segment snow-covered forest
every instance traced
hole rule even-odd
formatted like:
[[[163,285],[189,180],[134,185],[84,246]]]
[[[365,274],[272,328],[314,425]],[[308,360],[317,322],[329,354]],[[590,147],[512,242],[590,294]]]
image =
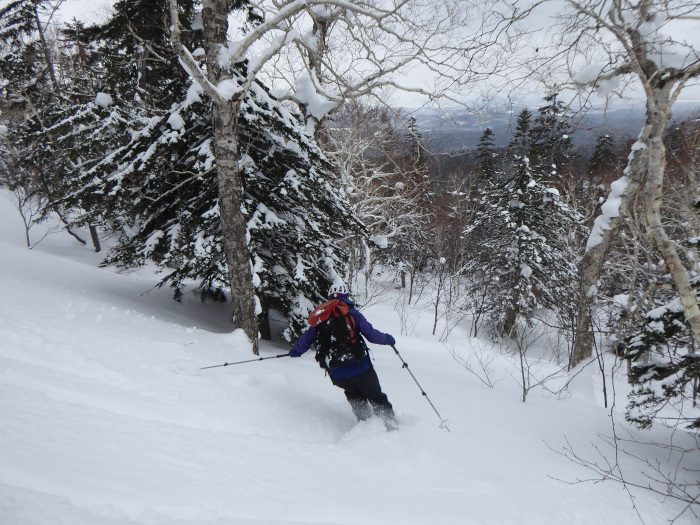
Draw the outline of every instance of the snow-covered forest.
[[[0,270],[6,290],[0,323],[0,375],[3,458],[0,462],[0,520],[11,524],[102,523],[695,523],[700,515],[700,360],[700,253],[700,112],[673,115],[674,103],[700,79],[700,8],[695,1],[565,1],[532,3],[334,0],[116,0],[97,17],[62,18],[63,0],[1,0],[0,5]],[[308,315],[339,279],[347,282],[361,311],[378,329],[396,336],[399,357],[387,346],[372,346],[372,357],[383,386],[396,408],[401,430],[387,433],[378,421],[356,423],[349,406],[311,358],[281,359],[306,328]],[[538,94],[514,113],[508,137],[497,137],[485,119],[477,147],[444,152],[439,134],[422,128],[400,97],[415,97],[439,112],[451,107],[485,117],[494,105],[527,91]],[[646,105],[644,127],[616,135],[601,127],[595,148],[575,146],[582,115],[615,98]],[[241,361],[236,367],[203,367]]]

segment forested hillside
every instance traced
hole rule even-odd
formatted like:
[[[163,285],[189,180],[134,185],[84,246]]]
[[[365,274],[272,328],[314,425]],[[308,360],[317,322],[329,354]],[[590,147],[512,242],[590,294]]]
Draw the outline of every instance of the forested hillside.
[[[227,360],[287,351],[308,328],[307,317],[327,296],[331,283],[345,282],[361,310],[376,314],[428,371],[464,436],[472,422],[483,428],[487,440],[504,433],[493,415],[486,422],[468,412],[477,386],[496,391],[504,377],[524,404],[547,397],[546,408],[537,403],[540,419],[567,411],[554,398],[586,399],[554,433],[558,451],[596,480],[624,489],[644,520],[698,517],[700,408],[700,108],[679,103],[700,80],[700,8],[695,1],[535,2],[509,6],[497,2],[366,1],[293,0],[285,3],[246,0],[116,0],[100,15],[67,17],[64,0],[0,0],[0,189],[16,211],[3,264],[5,278],[14,280],[6,308],[45,301],[26,270],[34,254],[89,266],[91,284],[81,284],[80,271],[65,266],[76,286],[100,309],[117,293],[121,307],[152,287],[158,303],[152,315],[166,332],[169,324],[190,324],[207,333],[207,345],[221,346],[214,354],[192,349],[186,360],[186,376],[207,356]],[[54,398],[69,404],[88,388],[80,382],[68,396],[59,386],[71,359],[53,355],[51,333],[15,330],[19,317],[6,318],[9,372],[4,386],[12,394]],[[234,390],[207,390],[228,400],[243,398],[246,384],[265,399],[251,406],[265,414],[251,422],[245,410],[230,416],[249,430],[240,435],[265,435],[263,422],[276,418],[271,434],[279,438],[280,418],[297,430],[295,447],[308,439],[296,404],[317,403],[315,395],[292,388],[293,377],[280,372],[265,385],[265,375],[245,376]],[[612,448],[599,461],[566,446],[569,418],[590,418]],[[428,478],[422,490],[446,494],[468,478],[470,455],[445,444],[461,472],[445,475],[448,453],[422,457],[425,462],[444,462],[442,473],[450,480],[445,485],[415,464],[412,471]],[[365,432],[386,448],[402,437],[376,436],[364,426],[352,431],[342,419],[317,428],[327,437],[320,448],[350,445],[355,454]],[[53,492],[21,454],[4,480],[22,510],[23,489]],[[404,413],[411,453],[435,438],[412,411]],[[379,509],[399,492],[382,493],[363,516],[376,522],[393,521]],[[301,521],[343,521],[332,510],[327,516],[307,500]],[[102,356],[89,366],[106,367],[105,374],[88,374],[102,388],[119,381]],[[105,315],[94,327],[76,326],[73,338],[98,340]],[[445,522],[459,522],[457,516],[467,512],[449,495]],[[14,428],[8,447],[16,446],[37,418]],[[131,341],[128,359],[150,352],[147,342]],[[28,368],[50,366],[36,390]],[[53,305],[70,315],[82,298],[66,299]],[[143,280],[143,284],[119,292],[118,277]],[[203,519],[200,512],[172,514],[159,507],[169,519]],[[71,420],[82,423],[85,410],[99,407],[79,403]],[[239,515],[226,508],[225,517],[256,519],[253,507]],[[126,333],[127,319],[116,319],[106,330]],[[204,416],[194,425],[198,434],[224,427],[210,427]],[[30,404],[19,399],[5,415],[10,418]],[[667,449],[677,468],[655,462]],[[652,497],[651,509],[641,510],[637,497]],[[612,107],[636,111],[621,121]],[[54,291],[61,296],[75,294],[72,285]],[[667,495],[668,508],[656,507],[659,494]],[[402,96],[420,100],[417,108],[402,103]],[[277,406],[287,390],[296,401]],[[83,345],[77,351],[86,356],[98,345]],[[632,455],[623,471],[615,458]],[[266,450],[277,450],[284,441],[277,438]],[[501,400],[486,404],[495,415]],[[127,512],[129,521],[150,517]],[[20,233],[25,254],[11,234]],[[90,477],[106,465],[92,464]],[[486,510],[475,520],[490,523]],[[186,396],[184,383],[172,395]]]

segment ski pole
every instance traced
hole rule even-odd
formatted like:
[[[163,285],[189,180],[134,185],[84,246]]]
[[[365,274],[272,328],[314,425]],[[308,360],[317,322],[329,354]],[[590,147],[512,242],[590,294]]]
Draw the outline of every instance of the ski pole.
[[[223,367],[240,364],[258,361],[263,361],[263,360],[280,358],[284,357],[288,357],[290,355],[287,353],[285,354],[281,354],[273,356],[266,357],[262,357],[254,359],[247,360],[236,362],[229,363],[225,363],[218,365],[209,366],[200,368],[201,369],[207,369],[219,367]]]
[[[414,375],[409,368],[408,365],[394,345],[390,345],[403,364],[401,368],[405,368],[409,373],[417,385],[420,389],[422,394],[428,402],[441,421],[440,428],[445,428],[449,433],[450,429],[446,426],[448,421],[441,416],[427,395],[427,394],[419,383]]]

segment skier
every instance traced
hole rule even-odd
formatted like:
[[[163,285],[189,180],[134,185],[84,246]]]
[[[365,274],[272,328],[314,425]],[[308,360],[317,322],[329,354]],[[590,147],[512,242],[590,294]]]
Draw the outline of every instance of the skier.
[[[368,349],[363,336],[372,343],[384,345],[395,345],[394,336],[376,330],[356,308],[350,297],[350,291],[344,283],[336,283],[331,286],[328,297],[329,301],[318,307],[309,317],[310,328],[300,337],[289,353],[289,357],[299,357],[315,343],[317,347],[316,358],[329,375],[333,384],[343,389],[346,397],[358,421],[367,420],[373,413],[382,419],[388,430],[393,430],[398,427],[392,405],[381,389],[377,375],[368,355]]]

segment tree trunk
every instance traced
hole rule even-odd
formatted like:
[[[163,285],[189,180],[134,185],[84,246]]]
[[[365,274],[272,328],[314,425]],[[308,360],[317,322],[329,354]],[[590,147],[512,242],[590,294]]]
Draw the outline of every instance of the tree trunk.
[[[37,28],[42,44],[44,56],[45,64],[47,68],[55,94],[57,94],[59,90],[58,83],[55,74],[52,57],[51,50],[45,36],[41,21],[38,14],[38,8],[36,4],[34,4],[34,15]]]
[[[271,340],[272,338],[270,322],[270,308],[264,301],[260,309],[262,310],[258,318],[258,325],[260,334],[260,338],[264,340]]]
[[[620,196],[613,188],[606,204],[613,198],[620,198],[619,208],[616,216],[604,215],[596,219],[593,233],[600,235],[600,241],[596,244],[589,244],[581,263],[579,290],[580,298],[577,309],[575,332],[572,353],[569,364],[570,368],[575,366],[592,356],[595,337],[592,324],[591,311],[597,297],[597,286],[606,256],[613,239],[618,235],[620,227],[627,216],[630,206],[637,195],[646,174],[648,159],[648,145],[651,128],[648,117],[638,142],[642,146],[634,150],[630,156],[624,176],[612,184],[626,184]],[[602,217],[607,217],[610,222],[605,223]]]
[[[256,312],[256,299],[252,283],[252,276],[249,253],[246,238],[247,227],[243,209],[243,186],[239,163],[237,128],[239,104],[238,100],[219,101],[214,100],[212,110],[219,199],[219,206],[224,252],[228,269],[228,275],[233,305],[233,319],[237,327],[243,329],[253,344],[253,354],[258,355],[258,336]],[[220,47],[227,43],[228,21],[228,2],[224,0],[204,0],[202,12],[209,81],[216,86],[226,76],[219,66],[218,59]]]
[[[93,225],[89,225],[89,229],[94,249],[97,254],[101,251],[101,246],[98,234],[97,228]]]
[[[654,242],[663,256],[665,268],[670,274],[672,278],[687,321],[696,344],[700,344],[700,311],[695,294],[690,284],[688,276],[676,249],[664,228],[661,219],[660,210],[663,203],[663,181],[666,163],[665,148],[663,141],[663,132],[671,116],[670,102],[668,94],[674,83],[669,83],[667,87],[658,91],[653,110],[650,111],[653,128],[649,141],[649,161],[647,181],[642,193],[645,206],[646,217]]]

